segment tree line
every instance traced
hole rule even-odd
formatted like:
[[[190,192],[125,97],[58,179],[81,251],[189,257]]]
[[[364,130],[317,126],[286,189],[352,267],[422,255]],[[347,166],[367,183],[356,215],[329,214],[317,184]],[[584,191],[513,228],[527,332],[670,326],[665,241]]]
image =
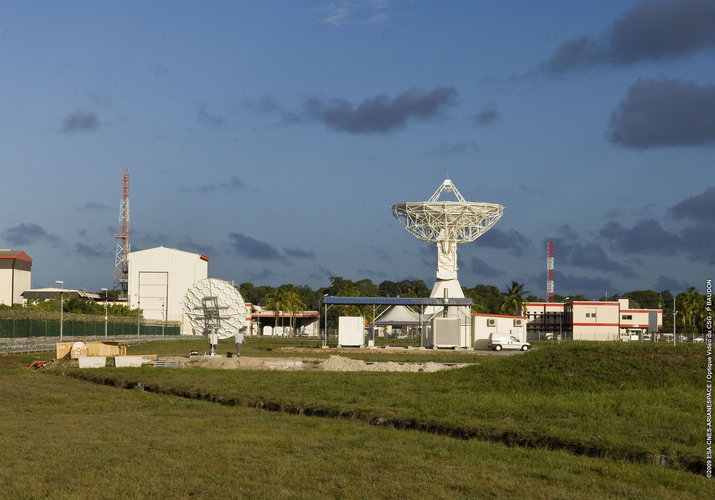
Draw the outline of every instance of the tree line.
[[[322,322],[324,313],[321,309],[323,296],[404,297],[428,297],[431,291],[423,280],[384,281],[376,285],[369,278],[356,281],[333,275],[330,279],[330,286],[314,290],[308,286],[282,285],[278,287],[264,286],[254,286],[251,282],[239,284],[239,290],[245,301],[264,307],[269,310],[282,310],[289,313],[305,310],[319,310]],[[663,329],[671,332],[673,328],[673,303],[677,312],[677,330],[685,334],[703,331],[706,317],[705,296],[692,287],[676,296],[669,291],[640,290],[600,297],[597,301],[615,301],[622,298],[628,298],[631,309],[663,309]],[[544,298],[531,294],[520,282],[512,281],[502,290],[493,285],[478,284],[472,287],[461,287],[465,296],[473,299],[472,313],[517,315],[522,313],[525,302],[545,302]],[[337,315],[360,315],[370,319],[372,311],[369,306],[335,306],[328,316],[328,327],[337,326]],[[591,299],[583,295],[565,296],[554,294],[554,302],[587,301]]]
[[[55,313],[60,311],[60,305],[65,313],[85,315],[99,315],[104,316],[105,312],[105,304],[97,302],[89,298],[83,297],[69,296],[67,293],[63,298],[59,292],[56,296],[49,299],[31,299],[26,302],[24,306],[19,306],[11,307],[4,304],[0,304],[0,311],[5,310],[14,310],[21,309],[27,311]],[[109,303],[106,307],[107,316],[120,317],[137,317],[137,309],[131,309],[126,305]]]
[[[241,283],[238,288],[245,302],[263,307],[274,312],[277,325],[279,310],[289,314],[291,331],[294,325],[293,315],[305,310],[319,311],[323,322],[322,300],[324,296],[365,297],[429,297],[431,291],[423,280],[383,281],[377,285],[367,278],[356,281],[333,275],[328,286],[314,290],[306,285],[285,284],[275,287],[264,285],[256,286],[250,282]],[[675,304],[678,331],[686,334],[704,331],[704,325],[706,317],[705,297],[695,287],[674,296],[670,291],[641,290],[599,297],[599,301],[612,301],[628,297],[631,309],[663,309],[663,329],[671,332],[673,328],[673,308]],[[473,299],[472,313],[517,315],[522,313],[525,302],[542,302],[546,299],[532,294],[520,282],[512,281],[501,290],[493,285],[478,284],[472,287],[462,286],[464,296]],[[62,302],[64,312],[77,314],[104,315],[105,305],[86,298],[65,296]],[[372,309],[368,306],[334,306],[328,314],[328,328],[336,328],[338,315],[361,315],[371,320]],[[60,294],[48,300],[31,299],[21,308],[28,311],[49,312],[58,312],[60,307]],[[107,304],[108,316],[137,317],[137,310],[121,304]],[[589,299],[583,295],[565,296],[554,294],[554,302],[585,301]],[[108,292],[110,298],[114,298],[121,292],[114,290]],[[10,306],[0,305],[0,310],[9,310]]]

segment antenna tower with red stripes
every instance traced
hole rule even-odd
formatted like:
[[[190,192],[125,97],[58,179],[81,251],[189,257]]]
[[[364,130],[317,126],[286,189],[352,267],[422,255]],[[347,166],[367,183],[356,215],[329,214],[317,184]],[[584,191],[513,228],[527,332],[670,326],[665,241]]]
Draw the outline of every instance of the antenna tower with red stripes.
[[[128,169],[125,169],[121,177],[121,194],[118,231],[115,235],[116,243],[114,279],[114,289],[122,292],[121,296],[126,297],[128,286],[128,265],[127,256],[130,251],[130,223],[129,200],[129,174]]]
[[[547,242],[547,285],[546,289],[547,293],[547,302],[552,303],[554,300],[554,240]]]

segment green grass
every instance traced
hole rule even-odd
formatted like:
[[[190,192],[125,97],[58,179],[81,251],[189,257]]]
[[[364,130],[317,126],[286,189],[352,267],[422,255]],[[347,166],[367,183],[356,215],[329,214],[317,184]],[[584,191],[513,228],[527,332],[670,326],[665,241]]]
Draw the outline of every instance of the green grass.
[[[486,356],[449,351],[350,353],[352,357],[376,356],[383,360],[445,360],[458,357],[475,364],[467,368],[435,373],[278,372],[159,368],[79,370],[61,362],[37,373],[23,369],[36,355],[0,357],[0,449],[8,450],[8,465],[0,468],[0,481],[11,486],[0,494],[8,498],[57,497],[142,497],[164,491],[173,496],[407,497],[578,498],[630,497],[705,498],[713,495],[712,483],[689,471],[704,459],[704,347],[692,345],[678,346],[565,343],[541,345],[522,356]],[[282,349],[283,342],[252,342],[245,347],[248,355],[321,357],[337,351]],[[182,340],[130,348],[169,355],[185,355],[191,350]],[[117,385],[139,383],[162,394],[97,385],[73,378],[78,376]],[[54,483],[74,471],[95,481],[55,489]],[[176,394],[199,396],[238,406],[221,405],[199,399],[176,398]],[[22,490],[22,477],[37,477],[32,490]],[[297,414],[303,412],[345,417],[324,419]],[[260,404],[285,411],[267,412],[250,407]],[[445,436],[449,433],[474,438],[463,440]],[[370,426],[367,422],[387,422],[388,426]],[[392,425],[429,431],[399,430]],[[49,376],[61,372],[73,377]]]
[[[201,368],[169,371],[150,368],[85,371],[82,376],[114,379],[119,385],[138,382],[168,393],[198,393],[214,395],[246,405],[268,404],[296,411],[306,409],[331,414],[357,414],[366,420],[382,418],[404,425],[431,428],[458,435],[487,437],[496,440],[524,442],[531,445],[580,450],[584,453],[645,461],[651,460],[682,461],[689,467],[701,460],[702,423],[695,411],[702,401],[700,345],[677,348],[655,345],[589,344],[562,343],[550,345],[523,355],[509,356],[481,356],[439,352],[360,354],[364,358],[430,360],[462,358],[476,364],[466,368],[435,373],[399,373],[214,371]]]
[[[361,422],[315,418],[220,405],[133,390],[126,391],[72,379],[12,369],[0,375],[0,447],[3,451],[3,465],[0,469],[1,498],[95,498],[196,497],[391,498],[433,497],[532,498],[706,498],[713,492],[707,479],[664,467],[576,456],[560,451],[515,448],[474,440],[458,440],[436,435],[370,426]]]

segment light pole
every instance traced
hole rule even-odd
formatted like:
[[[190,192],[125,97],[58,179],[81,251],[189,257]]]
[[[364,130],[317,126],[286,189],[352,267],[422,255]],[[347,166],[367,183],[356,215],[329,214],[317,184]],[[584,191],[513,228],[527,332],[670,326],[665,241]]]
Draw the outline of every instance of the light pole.
[[[564,303],[563,313],[559,316],[561,317],[560,326],[559,341],[563,339],[563,328],[565,312],[565,304],[568,299],[570,299],[570,296],[569,296],[562,298],[562,302]]]
[[[138,294],[137,297],[137,336],[140,336],[140,298]]]
[[[107,338],[108,334],[108,289],[106,288],[101,288],[101,290],[105,292],[105,329],[104,327],[105,338]]]
[[[678,345],[677,344],[677,340],[676,321],[676,317],[677,313],[676,306],[676,299],[674,295],[673,300],[673,326],[674,346]]]
[[[60,316],[60,341],[62,341],[63,337],[63,302],[64,282],[62,281],[56,281],[56,284],[60,284],[62,287],[61,295]]]
[[[324,307],[324,333],[323,346],[327,348],[327,338],[328,334],[327,323],[327,304],[325,304],[324,300],[328,295],[329,294],[324,294],[321,300],[322,300]]]

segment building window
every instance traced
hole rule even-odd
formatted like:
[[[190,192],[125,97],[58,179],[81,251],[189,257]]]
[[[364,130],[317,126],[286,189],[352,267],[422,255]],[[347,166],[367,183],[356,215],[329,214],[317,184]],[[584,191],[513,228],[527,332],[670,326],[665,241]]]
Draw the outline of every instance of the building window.
[[[585,312],[585,317],[588,318],[594,318],[596,317],[596,313],[594,312],[587,312],[586,314]]]
[[[625,320],[632,320],[632,315],[624,315],[626,314],[622,315],[622,319]]]

